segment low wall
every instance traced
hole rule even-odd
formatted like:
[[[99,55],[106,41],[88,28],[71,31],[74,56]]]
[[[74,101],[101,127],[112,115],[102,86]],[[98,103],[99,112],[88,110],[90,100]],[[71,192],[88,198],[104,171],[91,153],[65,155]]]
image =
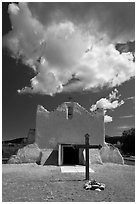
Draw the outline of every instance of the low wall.
[[[124,160],[119,150],[117,149],[119,148],[117,148],[112,145],[108,143],[104,143],[106,144],[101,148],[100,153],[101,159],[103,163],[111,163],[124,164]]]
[[[18,150],[18,151],[16,155],[12,155],[9,160],[8,163],[37,163],[43,165],[58,165],[58,150],[50,149],[39,149],[39,147],[35,143],[26,146]],[[111,163],[124,164],[124,160],[118,149],[119,148],[117,148],[110,144],[105,143],[105,145],[100,149],[102,150],[95,149],[91,149],[89,150],[89,154],[90,164],[96,164]],[[80,149],[79,154],[79,164],[80,164],[84,165],[85,163],[86,158],[85,157],[85,151],[84,149]]]
[[[26,146],[22,148],[17,151],[16,155],[12,155],[8,161],[8,163],[39,163],[41,159],[41,151],[35,143],[33,144],[31,144]]]

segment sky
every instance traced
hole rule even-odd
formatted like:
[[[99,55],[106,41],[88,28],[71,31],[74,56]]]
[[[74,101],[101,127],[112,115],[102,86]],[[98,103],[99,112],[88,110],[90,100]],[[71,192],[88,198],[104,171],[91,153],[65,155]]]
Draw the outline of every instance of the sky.
[[[112,136],[121,136],[123,131],[130,128],[135,127],[135,76],[134,49],[128,49],[127,42],[135,42],[135,6],[133,2],[118,2],[96,3],[90,2],[86,3],[82,2],[67,2],[61,3],[57,2],[27,3],[11,3],[3,2],[2,5],[2,103],[2,124],[3,140],[26,137],[30,128],[35,128],[36,122],[36,110],[38,104],[50,111],[54,110],[71,96],[75,102],[77,102],[89,111],[93,111],[99,108],[104,108],[105,116],[105,130],[107,135]],[[119,43],[121,46],[126,45],[121,52],[115,47]]]

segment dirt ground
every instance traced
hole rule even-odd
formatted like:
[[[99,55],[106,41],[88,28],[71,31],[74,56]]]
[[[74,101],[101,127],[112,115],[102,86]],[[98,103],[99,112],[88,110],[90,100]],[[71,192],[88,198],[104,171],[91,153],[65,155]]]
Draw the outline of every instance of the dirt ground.
[[[105,190],[100,192],[91,190],[85,190],[83,187],[86,182],[84,179],[85,177],[84,173],[61,173],[60,167],[54,166],[40,166],[36,164],[3,164],[2,170],[3,176],[2,195],[2,201],[5,202],[67,202],[113,202],[135,202],[135,166],[127,165],[107,164],[99,165],[95,165],[91,167],[95,172],[90,174],[90,179],[95,179],[99,182],[105,183],[106,187]]]

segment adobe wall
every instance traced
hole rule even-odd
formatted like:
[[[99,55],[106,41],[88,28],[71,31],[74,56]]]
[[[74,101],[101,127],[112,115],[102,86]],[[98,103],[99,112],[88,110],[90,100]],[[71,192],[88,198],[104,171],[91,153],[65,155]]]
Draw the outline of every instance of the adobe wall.
[[[30,128],[27,136],[27,140],[28,144],[31,144],[35,142],[35,129]]]
[[[38,146],[42,149],[58,149],[58,144],[83,144],[85,143],[85,139],[84,135],[87,133],[90,134],[90,144],[104,144],[104,140],[105,136],[104,131],[104,113],[102,109],[97,109],[94,113],[90,113],[78,104],[74,102],[65,102],[54,111],[50,112],[49,112],[41,106],[38,106],[37,110],[36,125],[36,136],[35,141]],[[72,119],[68,119],[67,117],[68,105],[73,105],[73,114]],[[74,104],[69,104],[72,103]]]

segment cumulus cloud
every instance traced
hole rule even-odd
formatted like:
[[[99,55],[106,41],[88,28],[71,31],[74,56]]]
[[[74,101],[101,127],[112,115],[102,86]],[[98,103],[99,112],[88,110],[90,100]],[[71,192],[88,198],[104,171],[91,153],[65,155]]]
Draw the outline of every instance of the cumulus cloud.
[[[102,98],[97,101],[96,104],[92,105],[90,109],[90,111],[94,111],[99,108],[105,109],[104,110],[105,115],[104,117],[104,121],[105,123],[110,122],[112,122],[112,117],[107,115],[106,116],[107,110],[113,110],[119,107],[124,104],[124,101],[123,100],[119,100],[120,96],[121,96],[116,88],[109,94],[108,98]]]
[[[135,35],[134,27],[135,25],[135,3],[133,2],[85,2],[87,3],[81,2],[53,2],[48,4],[40,3],[30,3],[28,4],[34,16],[36,16],[44,25],[48,25],[55,21],[55,23],[62,22],[68,20],[81,27],[84,31],[89,32],[92,36],[97,36],[101,39],[106,36],[109,36],[109,39],[114,42],[125,42],[129,40],[133,40]]]
[[[112,117],[107,115],[105,115],[104,118],[104,122],[107,123],[112,122]]]
[[[9,4],[9,11],[15,15],[17,15],[20,9],[19,8],[16,4]]]
[[[124,104],[124,102],[122,99],[120,102],[119,97],[122,95],[118,95],[118,91],[115,87],[114,91],[112,91],[109,95],[108,99],[106,98],[102,98],[97,101],[96,104],[92,105],[90,109],[90,111],[93,111],[99,108],[101,108],[105,110],[112,110],[117,108],[118,107],[119,107]]]
[[[131,24],[127,20],[127,28],[123,28],[126,34],[115,33],[115,38],[112,34],[114,30],[109,22],[107,23],[105,28],[103,28],[101,22],[105,25],[107,22],[107,17],[111,17],[111,12],[104,13],[107,7],[113,10],[110,4],[68,3],[29,3],[31,4],[23,3],[16,4],[11,3],[8,10],[12,26],[12,31],[7,34],[3,39],[3,43],[11,52],[13,57],[21,59],[23,63],[30,67],[36,72],[36,76],[31,79],[31,87],[26,87],[21,90],[18,90],[18,93],[38,93],[52,95],[63,91],[90,90],[105,86],[112,87],[117,86],[134,76],[134,66],[133,57],[130,52],[120,54],[115,48],[115,44],[116,40],[129,40],[133,34],[134,26],[127,33],[127,29]],[[111,102],[104,98],[99,102],[97,106],[105,106],[110,107],[109,109],[117,107],[119,105],[118,101]],[[98,14],[94,12],[100,10],[102,18],[98,18]],[[133,9],[126,6],[125,7],[128,17],[128,11]],[[121,11],[121,5],[115,7]],[[117,17],[113,11],[113,17]],[[84,12],[86,8],[88,12]],[[132,8],[134,7],[131,3]]]

